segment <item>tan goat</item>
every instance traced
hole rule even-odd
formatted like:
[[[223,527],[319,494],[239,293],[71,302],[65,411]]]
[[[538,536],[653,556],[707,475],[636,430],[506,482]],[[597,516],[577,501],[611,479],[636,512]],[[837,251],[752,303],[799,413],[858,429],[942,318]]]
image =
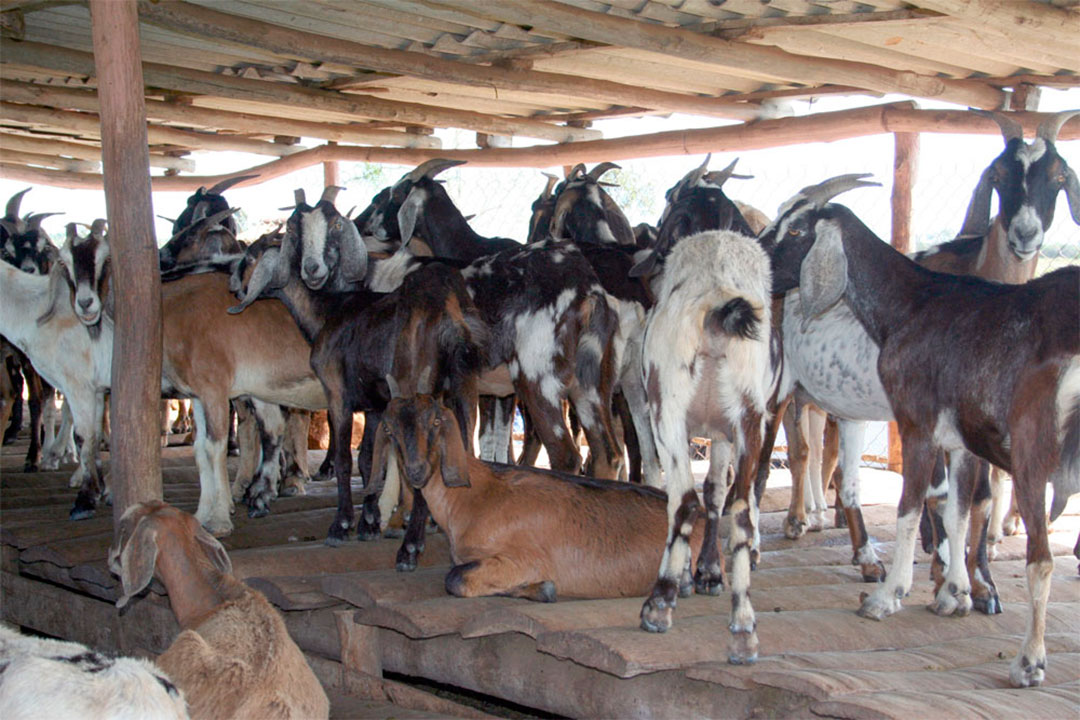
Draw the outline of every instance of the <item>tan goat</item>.
[[[376,435],[373,466],[378,484],[389,460],[397,463],[401,476],[411,488],[422,488],[433,518],[447,534],[454,566],[446,577],[446,590],[455,596],[509,595],[551,603],[558,594],[574,597],[620,597],[645,595],[652,584],[667,532],[666,494],[653,488],[515,466],[486,463],[464,452],[458,420],[442,401],[428,394],[393,399],[387,407]],[[699,547],[703,528],[700,522],[694,526],[695,547]]]
[[[184,692],[192,719],[206,718],[295,719],[328,718],[329,700],[276,611],[261,594],[233,577],[231,563],[222,545],[202,527],[193,516],[155,500],[132,507],[121,518],[119,540],[109,551],[110,569],[122,578],[123,594],[116,604],[121,608],[157,576],[167,588],[170,605],[183,631],[156,662]]]

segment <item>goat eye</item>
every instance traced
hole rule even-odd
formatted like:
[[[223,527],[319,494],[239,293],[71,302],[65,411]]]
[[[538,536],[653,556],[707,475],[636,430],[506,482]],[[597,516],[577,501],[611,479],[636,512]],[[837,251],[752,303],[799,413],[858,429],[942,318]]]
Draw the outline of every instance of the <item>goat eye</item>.
[[[382,423],[382,428],[385,433],[389,435],[393,433],[389,424],[385,422]]]
[[[433,419],[433,426],[439,426],[441,423],[441,419],[437,417]]]

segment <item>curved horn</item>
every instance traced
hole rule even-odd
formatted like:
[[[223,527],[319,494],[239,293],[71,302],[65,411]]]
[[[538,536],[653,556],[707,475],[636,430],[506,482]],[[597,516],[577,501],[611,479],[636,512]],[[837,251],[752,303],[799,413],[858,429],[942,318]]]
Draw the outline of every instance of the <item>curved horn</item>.
[[[564,201],[556,203],[549,225],[549,235],[556,239],[564,239],[563,231],[566,217],[569,212],[571,205],[565,201],[565,196],[561,196]]]
[[[171,224],[175,224],[176,220],[175,218],[170,218],[159,214],[155,216],[160,219],[164,220]]]
[[[972,112],[995,121],[1001,130],[1005,144],[1008,144],[1012,139],[1017,138],[1023,140],[1024,134],[1023,127],[1014,119],[1003,113],[987,111],[979,109],[973,109]]]
[[[1056,142],[1058,134],[1062,126],[1072,117],[1080,114],[1080,110],[1071,110],[1057,113],[1042,122],[1037,129],[1037,137],[1041,138],[1046,141],[1052,143]]]
[[[339,192],[345,188],[341,186],[332,185],[325,187],[319,202],[326,201],[333,205]]]
[[[220,195],[233,186],[241,182],[259,177],[258,173],[228,178],[217,183],[208,190],[205,191],[206,194],[215,194]]]
[[[306,205],[306,201],[305,192],[303,188],[299,188],[294,191],[294,202],[296,206]]]
[[[6,216],[10,218],[18,219],[18,215],[21,202],[24,195],[32,189],[32,187],[27,187],[27,188],[14,194],[7,202],[6,212]]]
[[[390,390],[391,399],[402,397],[400,388],[395,378],[392,375],[388,374],[384,377]]]
[[[25,221],[28,229],[36,230],[40,228],[41,222],[47,217],[65,214],[61,212],[47,212],[45,213],[39,213],[28,216]]]
[[[428,365],[422,370],[417,383],[416,390],[417,394],[430,395],[434,393],[434,384],[431,377],[432,369],[430,365]]]
[[[597,165],[588,172],[587,176],[590,180],[597,181],[607,172],[614,169],[621,169],[621,167],[614,163],[605,161]]]
[[[543,175],[547,178],[546,187],[541,195],[541,199],[549,199],[555,186],[559,182],[559,178],[555,175],[544,172]]]
[[[211,216],[201,218],[193,222],[172,235],[166,244],[175,240],[185,234],[189,232],[198,225],[203,225],[207,228],[212,228],[226,218],[239,211],[240,207],[236,207],[221,211]]]
[[[861,187],[880,187],[881,183],[864,181],[863,178],[872,177],[872,173],[858,173],[841,175],[824,181],[816,185],[808,186],[802,189],[799,194],[805,197],[807,201],[819,208],[836,196],[849,190]]]
[[[721,171],[706,173],[706,176],[710,184],[720,187],[729,179],[733,177],[744,179],[749,179],[753,176],[745,176],[735,175],[734,170],[739,158],[735,158],[730,164]]]
[[[432,178],[446,169],[464,164],[467,161],[441,158],[434,158],[421,164],[405,175],[403,179],[407,179],[414,183],[425,177]]]
[[[583,175],[585,172],[585,167],[584,163],[578,163],[572,167],[566,177],[567,181],[575,179],[579,175]]]
[[[72,243],[78,237],[77,232],[78,223],[73,222],[69,222],[65,227],[65,234],[67,243]]]

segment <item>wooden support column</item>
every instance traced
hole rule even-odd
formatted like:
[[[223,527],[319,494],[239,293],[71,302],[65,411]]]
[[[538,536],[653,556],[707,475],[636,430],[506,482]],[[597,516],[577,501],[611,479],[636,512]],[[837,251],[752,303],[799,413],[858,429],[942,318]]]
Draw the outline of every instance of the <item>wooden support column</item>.
[[[892,212],[892,226],[891,241],[894,248],[907,255],[911,250],[911,239],[910,234],[913,186],[916,178],[920,137],[919,133],[894,133],[895,148],[894,155],[894,172],[891,202]],[[902,450],[899,431],[896,422],[890,422],[888,433],[888,470],[902,473]]]
[[[324,187],[339,186],[339,165],[337,161],[331,160],[323,163],[324,179]],[[327,145],[336,145],[336,142],[328,142]]]
[[[111,392],[111,481],[114,523],[134,503],[163,498],[160,465],[159,410],[162,364],[161,289],[152,207],[145,107],[137,8],[133,0],[90,0],[94,55],[101,107],[102,156],[112,271],[111,291],[115,294],[115,320]]]

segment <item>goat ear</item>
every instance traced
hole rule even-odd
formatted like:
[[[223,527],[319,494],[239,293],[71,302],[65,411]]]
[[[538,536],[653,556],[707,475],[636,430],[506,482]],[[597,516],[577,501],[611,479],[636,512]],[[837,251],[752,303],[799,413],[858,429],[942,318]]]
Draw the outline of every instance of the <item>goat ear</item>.
[[[157,530],[154,522],[144,517],[137,524],[120,554],[120,573],[123,593],[116,603],[116,608],[123,608],[131,598],[148,586],[153,578],[158,550],[157,543]]]
[[[412,238],[426,195],[424,191],[414,187],[398,210],[397,219],[402,244],[407,245]]]
[[[391,439],[385,430],[383,422],[380,418],[375,431],[375,435],[372,460],[372,475],[370,479],[365,478],[365,490],[379,493],[386,482],[387,470],[387,463],[391,461],[391,456],[395,454]],[[365,433],[369,432],[369,426],[365,424]]]
[[[208,558],[216,569],[224,574],[232,574],[232,566],[231,561],[225,549],[220,542],[196,521],[196,529],[194,537],[202,548]]]
[[[468,458],[461,432],[455,416],[442,405],[439,414],[442,430],[439,435],[440,468],[443,482],[446,487],[471,487],[469,476]]]
[[[339,274],[342,279],[350,283],[362,281],[366,275],[368,263],[368,253],[367,248],[354,224],[346,218],[341,218],[342,226],[340,244]]]
[[[228,308],[227,313],[237,315],[262,296],[263,291],[270,287],[277,287],[273,282],[276,278],[278,264],[284,261],[278,248],[268,248],[259,259],[252,271],[248,283],[248,287],[243,299],[239,304]]]
[[[629,277],[648,277],[654,274],[659,254],[656,249],[652,249],[647,252],[644,258],[635,264],[628,272]]]
[[[803,261],[800,270],[800,299],[804,331],[811,320],[819,316],[841,299],[847,286],[847,260],[844,252],[841,231],[834,220],[819,220],[815,229],[816,239]]]
[[[963,224],[957,237],[982,237],[988,232],[990,224],[990,205],[994,182],[995,169],[993,164],[983,172],[970,200]]]
[[[66,267],[63,262],[57,259],[53,263],[49,273],[48,296],[48,303],[46,311],[37,318],[37,326],[43,325],[51,319],[62,301],[62,295],[67,286]]]
[[[1066,181],[1064,186],[1071,215],[1075,223],[1080,224],[1080,182],[1076,173],[1072,168],[1066,168]]]

